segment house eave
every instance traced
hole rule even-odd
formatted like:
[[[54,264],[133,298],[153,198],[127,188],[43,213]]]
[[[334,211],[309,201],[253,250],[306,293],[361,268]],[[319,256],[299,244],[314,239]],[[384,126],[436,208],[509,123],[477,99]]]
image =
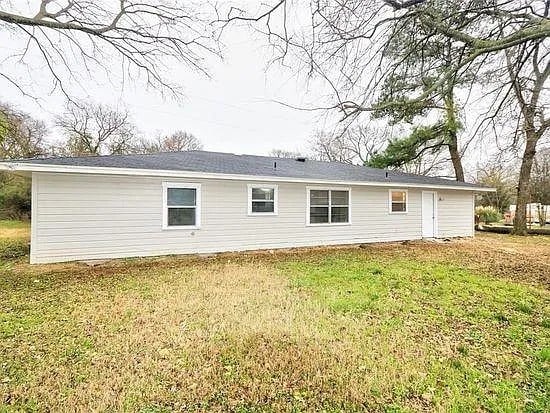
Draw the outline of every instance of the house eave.
[[[447,190],[459,190],[477,192],[495,192],[495,188],[475,187],[465,186],[394,182],[326,180],[273,176],[215,173],[167,170],[128,168],[104,167],[75,166],[71,165],[54,165],[36,164],[25,162],[4,162],[0,164],[0,170],[8,171],[16,173],[26,172],[63,173],[113,175],[185,178],[251,181],[260,181],[317,184],[328,185],[344,185],[390,187],[405,188],[425,188]]]

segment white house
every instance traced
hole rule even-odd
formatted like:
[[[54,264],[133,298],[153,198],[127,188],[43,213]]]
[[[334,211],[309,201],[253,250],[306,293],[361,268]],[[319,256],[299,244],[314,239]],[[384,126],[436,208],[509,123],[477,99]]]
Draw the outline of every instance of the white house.
[[[230,251],[407,240],[437,237],[473,236],[473,228],[474,193],[491,189],[466,183],[345,164],[313,161],[302,158],[290,159],[196,151],[186,152],[90,157],[33,159],[0,163],[0,169],[32,175],[31,263]]]

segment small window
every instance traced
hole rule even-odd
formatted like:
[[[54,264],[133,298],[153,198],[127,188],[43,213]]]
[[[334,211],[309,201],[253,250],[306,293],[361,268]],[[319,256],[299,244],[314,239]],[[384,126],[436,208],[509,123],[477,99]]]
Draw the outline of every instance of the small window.
[[[163,228],[200,228],[200,184],[163,183]]]
[[[313,189],[308,189],[308,197],[309,201],[308,212],[309,213],[308,224],[312,225],[321,224],[344,224],[349,223],[349,190]]]
[[[395,213],[406,213],[407,211],[408,192],[405,190],[390,190],[390,212]]]
[[[248,215],[277,215],[277,207],[278,189],[276,185],[267,185],[256,184],[252,185],[248,185]]]

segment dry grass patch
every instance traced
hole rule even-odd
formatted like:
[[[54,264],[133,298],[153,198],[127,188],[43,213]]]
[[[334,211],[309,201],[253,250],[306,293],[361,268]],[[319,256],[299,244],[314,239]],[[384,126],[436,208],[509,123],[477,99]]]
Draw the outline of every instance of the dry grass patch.
[[[505,256],[519,262],[534,252],[548,255],[549,246],[540,240],[524,242],[490,236],[447,244],[412,243],[349,248],[301,250],[264,254],[225,254],[214,258],[176,257],[116,261],[91,268],[78,263],[30,266],[17,259],[0,264],[0,411],[130,411],[153,412],[176,411],[480,411],[547,411],[550,355],[550,294],[537,271],[549,264],[538,258],[519,275],[507,276],[495,263]]]
[[[416,241],[400,243],[378,244],[370,244],[365,246],[365,250],[390,258],[399,257],[414,259],[424,262],[456,263],[472,270],[501,278],[544,287],[548,289],[550,285],[550,236],[529,236],[525,237],[487,233],[476,233],[475,238],[455,239],[449,242],[428,242]]]
[[[0,260],[11,259],[25,256],[29,253],[30,233],[30,225],[28,222],[24,222],[8,220],[0,220]]]
[[[0,220],[0,238],[11,238],[9,239],[17,238],[21,238],[30,239],[30,222],[26,222],[11,220]]]
[[[8,355],[8,348],[17,350],[11,353],[2,373],[7,380],[0,387],[4,402],[15,407],[57,410],[139,410],[147,407],[174,410],[219,410],[267,407],[276,410],[304,409],[309,408],[352,409],[387,398],[395,383],[412,379],[410,372],[395,370],[394,364],[418,368],[418,350],[408,338],[390,334],[379,337],[364,337],[365,320],[338,315],[309,299],[308,294],[289,287],[289,279],[276,273],[271,265],[213,262],[207,266],[194,264],[153,271],[114,273],[107,277],[100,275],[57,280],[51,276],[32,275],[28,280],[14,279],[8,307],[3,307],[2,353]]]

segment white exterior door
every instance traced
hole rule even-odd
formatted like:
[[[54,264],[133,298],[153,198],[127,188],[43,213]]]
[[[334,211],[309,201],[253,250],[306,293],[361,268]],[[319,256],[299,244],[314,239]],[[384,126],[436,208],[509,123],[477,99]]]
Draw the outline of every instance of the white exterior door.
[[[437,201],[436,192],[422,191],[422,238],[432,238],[437,237],[437,212],[436,203]]]

